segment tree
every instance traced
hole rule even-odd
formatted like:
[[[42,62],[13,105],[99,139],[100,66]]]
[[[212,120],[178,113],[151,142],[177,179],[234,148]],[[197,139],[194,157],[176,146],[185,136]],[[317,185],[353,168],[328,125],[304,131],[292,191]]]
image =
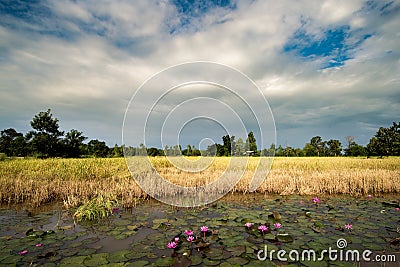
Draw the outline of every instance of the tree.
[[[328,147],[327,151],[328,151],[327,155],[330,156],[339,156],[341,153],[342,149],[341,144],[339,140],[332,140],[332,139],[327,142]]]
[[[5,154],[9,156],[25,156],[27,152],[26,143],[26,141],[22,133],[17,132],[14,128],[9,128],[1,131],[0,142],[0,152]]]
[[[95,139],[90,141],[89,142],[87,146],[88,152],[89,155],[97,157],[107,157],[109,150],[109,149],[105,142]]]
[[[27,138],[30,142],[31,148],[33,153],[39,157],[53,157],[59,155],[61,145],[60,138],[64,133],[59,130],[58,119],[52,117],[51,110],[49,109],[44,112],[40,112],[36,115],[34,117],[30,123],[34,130],[27,133]]]
[[[394,155],[400,155],[400,123],[393,122],[393,125],[389,128],[380,127],[374,136],[370,140],[369,144],[367,146],[369,156],[370,155],[376,155],[380,157]]]
[[[223,156],[231,156],[231,152],[232,148],[231,143],[231,139],[229,135],[226,135],[222,137],[223,143],[223,147],[224,153],[223,151]]]
[[[323,139],[319,136],[313,136],[310,141],[310,145],[313,146],[317,153],[317,156],[323,156],[325,151],[326,144],[327,143],[321,140]]]
[[[243,156],[245,153],[245,145],[242,138],[240,138],[236,141],[235,145],[234,154],[236,156]]]
[[[250,151],[257,152],[257,148],[256,139],[254,136],[254,133],[251,131],[250,131],[246,140],[246,149],[248,149]]]
[[[83,141],[87,139],[87,137],[83,136],[83,133],[77,130],[73,129],[70,130],[70,131],[66,133],[64,141],[65,149],[65,151],[68,157],[78,157],[83,154],[82,144],[83,146]]]
[[[305,156],[309,157],[312,156],[316,156],[318,155],[318,151],[317,150],[314,146],[309,143],[306,143],[303,149]]]
[[[364,147],[356,143],[355,143],[349,148],[351,149],[345,149],[345,155],[347,156],[351,156],[355,157],[360,156],[367,156],[367,149]]]

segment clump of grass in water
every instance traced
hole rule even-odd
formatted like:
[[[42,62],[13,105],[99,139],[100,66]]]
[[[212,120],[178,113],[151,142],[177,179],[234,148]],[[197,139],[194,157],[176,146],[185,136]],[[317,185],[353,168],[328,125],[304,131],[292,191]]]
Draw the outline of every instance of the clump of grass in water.
[[[113,213],[113,209],[117,204],[116,199],[108,195],[104,196],[100,195],[95,197],[79,207],[74,214],[74,218],[78,221],[91,220],[101,219],[110,215]]]

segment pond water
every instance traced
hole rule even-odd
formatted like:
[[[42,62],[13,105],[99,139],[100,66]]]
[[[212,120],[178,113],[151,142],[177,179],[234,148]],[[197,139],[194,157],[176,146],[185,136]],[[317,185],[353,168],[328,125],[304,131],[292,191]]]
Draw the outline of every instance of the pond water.
[[[142,201],[135,208],[127,209],[120,208],[111,216],[101,221],[74,223],[71,211],[63,210],[61,206],[56,204],[44,207],[40,210],[29,210],[22,206],[14,207],[1,207],[0,212],[0,265],[33,266],[37,265],[52,266],[212,266],[272,266],[289,264],[293,266],[354,266],[353,258],[345,258],[347,250],[358,251],[363,266],[376,266],[376,262],[366,263],[361,256],[364,251],[372,251],[368,258],[372,260],[378,255],[390,261],[384,266],[399,266],[400,258],[400,215],[399,196],[368,197],[358,198],[346,196],[319,196],[316,204],[311,196],[275,196],[259,194],[235,194],[229,195],[218,201],[207,206],[195,208],[176,208],[151,200]],[[303,251],[315,252],[315,260],[311,257],[301,258]],[[193,242],[188,241],[184,230],[193,230]],[[329,248],[337,250],[337,259],[332,258],[327,252]],[[175,248],[168,248],[167,244],[173,241],[176,236]],[[257,228],[262,225],[269,228],[263,232]],[[207,226],[209,230],[203,232],[199,229],[203,226]],[[285,251],[285,254],[278,257],[277,250]],[[248,222],[253,224],[249,227],[244,226]]]

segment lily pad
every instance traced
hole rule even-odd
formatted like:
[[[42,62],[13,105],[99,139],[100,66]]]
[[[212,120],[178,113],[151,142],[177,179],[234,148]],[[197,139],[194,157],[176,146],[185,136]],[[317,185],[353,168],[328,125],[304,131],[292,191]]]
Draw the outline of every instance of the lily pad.
[[[250,260],[240,257],[232,257],[234,258],[230,258],[226,261],[229,262],[231,264],[240,264],[238,265],[242,266],[248,263],[249,261]]]
[[[76,257],[71,257],[65,258],[60,261],[60,266],[82,266],[84,261],[89,257],[87,256],[74,256]]]
[[[84,261],[84,264],[87,266],[96,266],[103,265],[108,263],[107,257],[107,253],[100,253],[98,254],[94,254],[88,258],[87,257]]]
[[[294,240],[292,236],[286,233],[280,233],[276,236],[278,240],[279,241],[285,243],[293,242]]]

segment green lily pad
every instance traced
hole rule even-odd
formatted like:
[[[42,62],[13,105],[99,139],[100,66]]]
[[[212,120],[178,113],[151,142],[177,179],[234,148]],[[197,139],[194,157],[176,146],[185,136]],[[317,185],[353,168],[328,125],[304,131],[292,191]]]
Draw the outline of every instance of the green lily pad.
[[[279,241],[285,243],[293,242],[294,240],[292,236],[288,234],[284,233],[280,233],[276,236],[278,240]]]
[[[241,255],[246,251],[244,246],[234,246],[236,247],[231,247],[226,249],[234,256],[239,256]]]
[[[158,259],[154,262],[155,266],[161,266],[159,267],[168,266],[172,266],[174,263],[175,259],[170,257],[165,257],[167,258],[160,258]]]
[[[242,266],[248,263],[249,261],[250,260],[240,257],[232,257],[234,258],[230,258],[226,261],[229,262],[231,264],[240,264],[238,265]]]
[[[94,249],[90,248],[87,248],[79,250],[78,255],[86,256],[94,254],[97,251]]]
[[[101,253],[97,254],[93,254],[93,255],[89,257],[84,260],[84,264],[87,266],[96,266],[103,265],[108,263],[107,257],[107,253]]]
[[[87,256],[74,256],[76,257],[71,257],[63,258],[60,262],[60,266],[82,266],[84,261],[89,257]]]
[[[131,222],[130,220],[122,219],[120,220],[114,221],[114,224],[118,226],[126,226],[130,224]]]
[[[150,263],[149,262],[144,260],[141,260],[137,261],[131,262],[123,266],[126,267],[141,267],[146,266]]]
[[[218,266],[220,264],[220,260],[213,260],[206,258],[203,259],[203,264],[207,266]]]

